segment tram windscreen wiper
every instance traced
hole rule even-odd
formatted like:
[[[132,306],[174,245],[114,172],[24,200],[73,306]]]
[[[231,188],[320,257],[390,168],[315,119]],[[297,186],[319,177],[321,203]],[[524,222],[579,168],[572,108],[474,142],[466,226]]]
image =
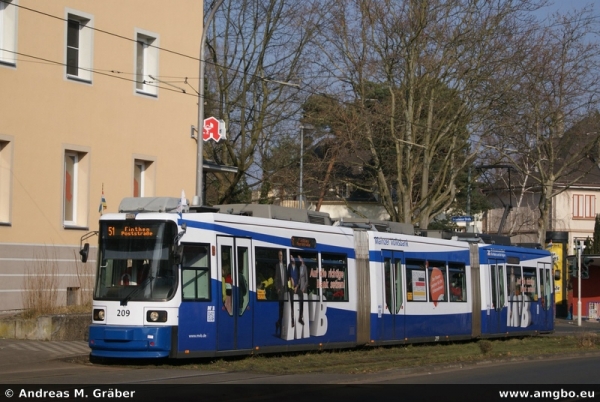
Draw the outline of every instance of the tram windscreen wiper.
[[[120,305],[123,306],[127,306],[128,301],[139,291],[147,286],[154,278],[155,277],[150,276],[137,287],[128,294],[125,298],[121,300]]]

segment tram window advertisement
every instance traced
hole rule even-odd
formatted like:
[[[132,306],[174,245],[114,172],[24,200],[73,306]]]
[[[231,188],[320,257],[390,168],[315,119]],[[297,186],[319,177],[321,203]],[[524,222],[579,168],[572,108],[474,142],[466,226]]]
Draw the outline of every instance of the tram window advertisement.
[[[256,297],[257,301],[279,301],[279,291],[283,298],[287,300],[286,282],[288,263],[288,254],[286,249],[280,248],[255,247],[255,265],[257,286]],[[278,279],[280,282],[279,286],[277,283]]]
[[[309,289],[313,282],[317,288],[321,288],[323,292],[323,300],[332,301],[348,301],[347,266],[347,256],[338,254],[330,254],[322,253],[321,258],[321,273],[320,278],[316,278],[316,269],[311,269],[309,276]]]
[[[348,301],[347,280],[347,256],[342,254],[331,254],[325,253],[321,254],[321,266],[319,267],[318,253],[277,248],[255,247],[255,260],[257,284],[256,300],[261,301],[275,301],[279,300],[277,281],[281,281],[280,287],[285,287],[289,270],[292,264],[300,271],[301,265],[305,265],[308,278],[307,285],[304,293],[308,295],[322,295],[322,300],[333,301]],[[283,298],[287,300],[287,292],[282,292]],[[309,302],[316,299],[308,298]]]
[[[537,300],[537,282],[536,269],[511,265],[507,265],[508,300],[507,323],[507,327],[528,327],[531,323],[531,314],[530,309],[532,300]]]
[[[430,301],[437,305],[438,302],[443,302],[448,301],[447,292],[447,270],[444,262],[426,261],[426,265],[428,270],[429,286],[429,295]]]
[[[407,301],[418,302],[423,302],[427,301],[426,272],[425,261],[413,260],[406,259],[406,271]]]

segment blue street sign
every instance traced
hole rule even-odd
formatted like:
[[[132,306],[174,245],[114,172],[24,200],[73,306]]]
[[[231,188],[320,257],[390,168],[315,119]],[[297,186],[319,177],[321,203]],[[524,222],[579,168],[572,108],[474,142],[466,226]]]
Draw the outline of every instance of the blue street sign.
[[[456,216],[451,218],[453,222],[471,222],[473,221],[473,217],[471,216]]]

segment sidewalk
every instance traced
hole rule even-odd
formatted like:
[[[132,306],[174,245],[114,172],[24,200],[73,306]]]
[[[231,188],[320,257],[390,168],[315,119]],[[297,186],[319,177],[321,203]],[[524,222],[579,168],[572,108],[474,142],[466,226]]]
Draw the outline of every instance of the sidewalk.
[[[577,318],[570,320],[565,319],[567,318],[555,318],[554,322],[555,330],[555,334],[562,335],[566,333],[593,332],[600,333],[600,321],[596,320],[589,320],[582,318],[581,323],[579,327]]]

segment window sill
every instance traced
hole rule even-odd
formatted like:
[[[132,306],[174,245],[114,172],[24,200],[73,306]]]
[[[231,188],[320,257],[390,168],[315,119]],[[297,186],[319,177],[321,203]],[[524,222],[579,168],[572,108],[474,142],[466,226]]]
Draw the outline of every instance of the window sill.
[[[66,78],[71,81],[79,82],[81,83],[88,84],[92,84],[92,83],[91,79],[86,79],[76,76],[67,74]]]
[[[69,224],[63,224],[64,229],[69,230],[89,230],[89,227],[87,226],[80,226]]]
[[[143,96],[155,98],[159,97],[158,96],[158,95],[154,93],[148,92],[141,90],[136,89],[136,94]]]
[[[16,68],[16,62],[11,62],[4,60],[0,60],[0,65],[3,66],[14,68]]]

